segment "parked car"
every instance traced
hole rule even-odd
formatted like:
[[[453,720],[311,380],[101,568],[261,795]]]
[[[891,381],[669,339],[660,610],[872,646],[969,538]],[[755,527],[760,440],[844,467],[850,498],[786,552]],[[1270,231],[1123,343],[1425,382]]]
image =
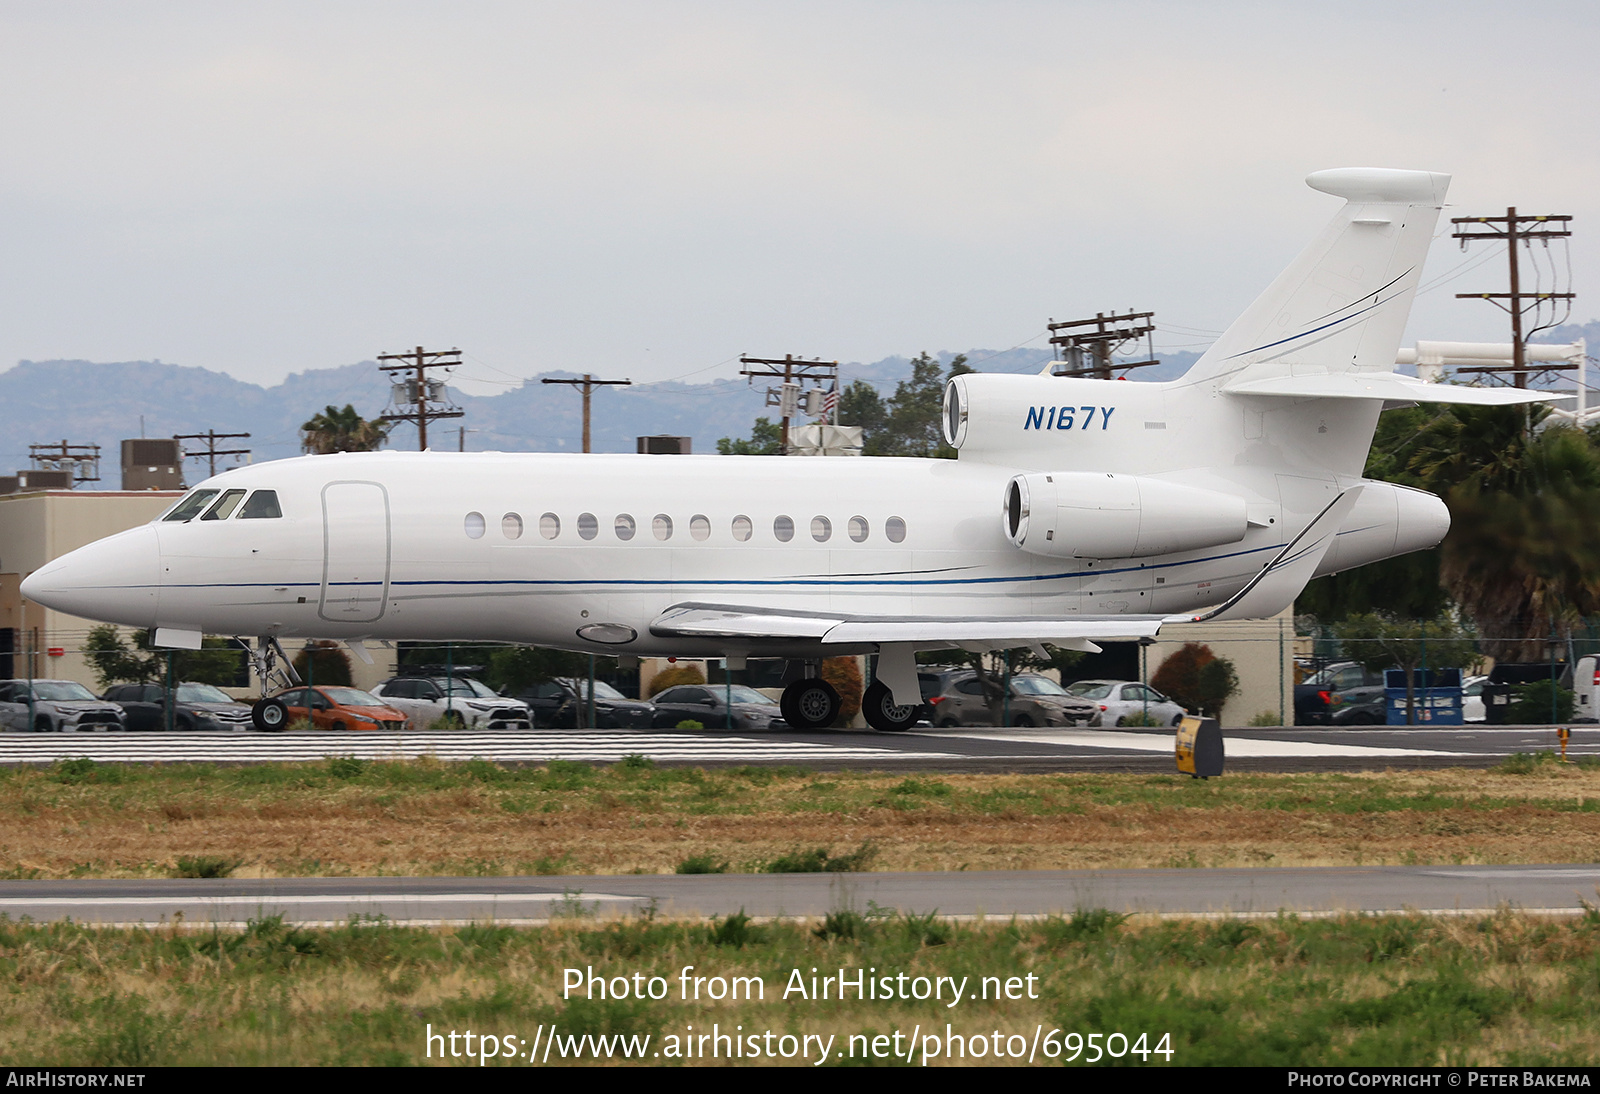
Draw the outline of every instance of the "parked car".
[[[173,728],[179,731],[209,730],[218,731],[244,731],[251,728],[251,705],[235,700],[213,685],[185,681],[174,688]],[[126,722],[128,730],[159,731],[167,729],[167,690],[163,686],[151,684],[119,684],[108,688],[102,698],[121,707],[126,714]]]
[[[455,722],[458,727],[494,730],[527,730],[533,726],[529,706],[519,700],[506,698],[476,679],[462,676],[399,676],[385,681],[371,690],[372,695],[405,714],[413,727],[425,728],[441,720]]]
[[[1074,696],[1049,678],[1038,674],[1024,673],[1011,676],[1009,705],[1010,725],[1018,727],[1047,726],[1067,726],[1084,727],[1096,724],[1100,712],[1094,703]],[[935,714],[934,724],[941,727],[968,725],[993,725],[995,720],[976,672],[952,673],[946,680],[941,693],[929,699]]]
[[[1355,662],[1336,662],[1327,665],[1295,687],[1295,725],[1373,726],[1386,724],[1387,714],[1383,672],[1366,668]]]
[[[1466,677],[1463,682],[1463,721],[1470,723],[1481,723],[1486,721],[1486,712],[1483,695],[1484,687],[1490,678],[1486,675]]]
[[[535,728],[578,728],[587,726],[587,679],[557,678],[539,684],[521,693],[520,698],[530,709],[530,718]],[[654,724],[656,709],[652,703],[628,698],[604,681],[598,679],[594,690],[596,727],[615,729],[648,729]]]
[[[0,726],[13,731],[62,732],[89,731],[95,732],[118,731],[126,728],[126,715],[119,705],[98,699],[83,685],[73,681],[48,679],[0,681]],[[32,699],[30,712],[30,686]]]
[[[744,730],[786,729],[789,725],[782,716],[779,703],[761,692],[743,685],[685,685],[669,688],[654,697],[655,714],[654,723],[657,728],[672,728],[687,720],[699,721],[708,729],[726,728],[729,722],[727,699],[732,699],[732,728]]]
[[[288,723],[307,718],[315,729],[400,731],[407,727],[407,719],[404,713],[383,703],[370,693],[350,687],[319,687],[288,688],[271,698],[287,710],[287,718],[278,725],[285,729]]]
[[[1148,685],[1138,682],[1102,680],[1084,680],[1075,682],[1066,688],[1069,693],[1095,703],[1100,715],[1099,726],[1106,727],[1126,725],[1129,720],[1146,714],[1159,725],[1177,726],[1186,712],[1183,707]]]

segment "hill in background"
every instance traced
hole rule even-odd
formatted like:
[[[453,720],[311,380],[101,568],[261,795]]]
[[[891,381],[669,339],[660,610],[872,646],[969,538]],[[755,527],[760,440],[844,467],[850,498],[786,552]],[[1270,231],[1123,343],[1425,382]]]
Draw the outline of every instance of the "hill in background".
[[[299,425],[326,406],[351,404],[366,418],[383,413],[389,382],[373,361],[291,374],[283,383],[266,388],[205,368],[152,361],[108,363],[60,360],[22,362],[0,376],[0,475],[28,466],[28,444],[62,441],[102,445],[102,486],[120,487],[120,440],[136,436],[161,437],[201,432],[250,433],[250,440],[220,446],[250,448],[257,462],[299,455]],[[756,416],[776,417],[775,408],[766,408],[763,388],[738,379],[701,383],[670,381],[601,389],[593,398],[592,445],[597,452],[633,452],[639,435],[690,435],[696,453],[711,453],[719,437],[748,435]],[[467,450],[576,451],[581,447],[581,399],[571,387],[543,385],[537,376],[494,396],[454,394],[466,417],[432,423],[429,440],[434,448],[457,448],[463,426]],[[1048,349],[1015,349],[1007,351],[968,350],[969,362],[980,371],[1037,372],[1052,358]],[[842,383],[866,380],[888,396],[911,371],[908,357],[890,357],[876,362],[841,364]],[[1134,371],[1130,378],[1145,381],[1179,376],[1197,356],[1186,352],[1165,358],[1162,365]],[[404,425],[393,435],[393,447],[415,447],[415,428]],[[185,477],[192,484],[205,474],[204,463],[190,463]],[[540,375],[571,378],[575,372],[554,372]],[[955,353],[938,355],[947,364]]]

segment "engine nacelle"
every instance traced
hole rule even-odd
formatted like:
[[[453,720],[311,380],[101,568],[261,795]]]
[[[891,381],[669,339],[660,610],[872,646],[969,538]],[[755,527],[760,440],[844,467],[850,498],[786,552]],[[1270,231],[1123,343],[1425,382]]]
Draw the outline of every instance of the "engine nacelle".
[[[1007,484],[1004,501],[1004,531],[1012,545],[1032,553],[1055,557],[1096,558],[1134,558],[1213,547],[1241,541],[1249,528],[1244,498],[1141,476],[1090,472],[1055,472],[1017,475]]]

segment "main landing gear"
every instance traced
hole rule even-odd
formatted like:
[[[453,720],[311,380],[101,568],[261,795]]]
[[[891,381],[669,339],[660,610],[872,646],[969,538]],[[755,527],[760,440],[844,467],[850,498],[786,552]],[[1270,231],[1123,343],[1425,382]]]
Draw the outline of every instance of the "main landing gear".
[[[882,732],[899,732],[907,730],[917,721],[921,711],[920,704],[897,705],[889,688],[880,680],[874,680],[864,693],[861,710],[866,721],[875,729]]]
[[[812,676],[791,682],[785,688],[780,700],[780,708],[785,721],[794,729],[805,731],[824,729],[832,725],[837,719],[842,706],[842,699],[834,688],[820,677]]]

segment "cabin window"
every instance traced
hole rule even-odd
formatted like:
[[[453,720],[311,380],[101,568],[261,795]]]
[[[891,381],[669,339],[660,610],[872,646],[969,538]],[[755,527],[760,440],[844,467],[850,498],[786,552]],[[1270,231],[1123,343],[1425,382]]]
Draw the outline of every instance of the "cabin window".
[[[246,491],[238,489],[224,491],[222,495],[200,519],[206,521],[227,519],[232,513],[242,499]]]
[[[732,533],[735,540],[744,543],[750,539],[753,533],[753,524],[750,518],[744,515],[739,515],[732,520]]]
[[[486,522],[484,516],[478,512],[469,512],[464,519],[464,529],[468,538],[476,540],[481,538],[486,532]]]
[[[519,514],[513,513],[503,515],[501,524],[503,536],[509,540],[518,540],[522,536],[524,529],[523,521]]]
[[[653,518],[652,525],[653,533],[656,539],[663,541],[669,540],[673,533],[673,522],[669,515],[658,514]]]
[[[559,517],[552,513],[546,513],[541,516],[539,528],[541,536],[548,540],[555,540],[560,535],[561,523]]]
[[[869,525],[867,519],[859,515],[851,517],[848,523],[848,533],[851,540],[858,543],[865,541],[869,535]]]
[[[238,513],[238,519],[256,519],[281,518],[282,515],[276,491],[272,490],[256,490],[248,499]]]
[[[710,521],[705,515],[695,514],[690,521],[690,534],[696,541],[704,541],[710,537]]]
[[[791,517],[784,515],[780,515],[774,519],[773,529],[775,537],[781,542],[788,542],[792,540],[794,533],[794,523]]]
[[[811,536],[818,542],[827,542],[831,536],[831,522],[828,518],[821,516],[815,516],[811,522]]]
[[[906,525],[903,519],[897,516],[888,518],[884,526],[885,534],[890,541],[896,543],[903,542],[906,536]]]
[[[186,522],[194,518],[218,492],[217,490],[200,490],[192,493],[178,503],[162,520],[171,522]]]
[[[635,535],[637,528],[636,522],[631,515],[619,514],[614,520],[614,530],[618,539],[629,542]]]
[[[591,513],[580,513],[577,520],[577,529],[581,539],[592,540],[598,535],[598,521],[595,515]]]

